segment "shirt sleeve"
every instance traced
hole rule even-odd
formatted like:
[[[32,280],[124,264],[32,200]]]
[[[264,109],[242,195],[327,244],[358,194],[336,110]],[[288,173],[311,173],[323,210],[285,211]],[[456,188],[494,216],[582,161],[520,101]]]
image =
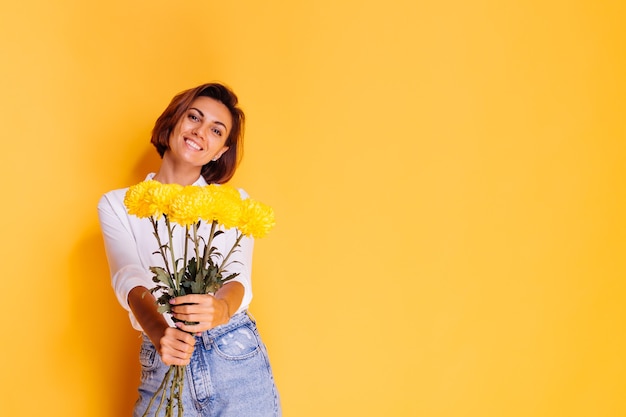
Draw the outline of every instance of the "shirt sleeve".
[[[254,238],[244,236],[241,240],[239,246],[230,258],[231,260],[225,269],[227,275],[230,273],[238,273],[240,274],[231,281],[239,282],[244,288],[244,294],[241,303],[237,312],[245,311],[249,306],[253,297],[251,277],[252,271],[252,262],[254,242]],[[236,239],[236,233],[231,229],[227,247],[231,248]],[[243,189],[239,189],[240,194],[243,199],[250,197]]]
[[[153,285],[152,275],[142,264],[138,251],[136,239],[133,233],[128,216],[119,192],[112,192],[104,195],[100,200],[98,206],[98,214],[111,276],[112,287],[121,306],[130,312],[128,301],[128,295],[131,290],[139,285],[150,289]],[[131,321],[135,320],[131,312]]]
[[[253,296],[252,292],[251,275],[252,258],[254,242],[252,238],[244,236],[241,240],[239,245],[228,260],[228,264],[224,269],[224,277],[234,273],[239,273],[236,277],[228,282],[238,282],[244,287],[244,294],[240,306],[236,312],[240,312],[247,309],[251,301]],[[236,240],[235,232],[232,229],[232,235],[227,239],[228,243],[227,248],[232,247]]]

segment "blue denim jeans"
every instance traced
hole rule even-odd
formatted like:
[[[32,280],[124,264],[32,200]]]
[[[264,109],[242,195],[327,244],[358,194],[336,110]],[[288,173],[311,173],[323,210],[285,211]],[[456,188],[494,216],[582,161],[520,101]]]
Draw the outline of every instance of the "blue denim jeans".
[[[255,322],[246,311],[233,316],[228,323],[210,330],[196,337],[196,345],[190,363],[186,368],[186,377],[183,395],[184,416],[215,417],[281,417],[281,410],[279,397],[274,381],[265,345],[261,340]],[[142,372],[138,398],[134,411],[133,417],[141,417],[145,411],[152,396],[161,383],[168,368],[162,361],[148,337],[144,334],[140,354]],[[152,405],[149,416],[153,416],[160,399],[156,398]]]

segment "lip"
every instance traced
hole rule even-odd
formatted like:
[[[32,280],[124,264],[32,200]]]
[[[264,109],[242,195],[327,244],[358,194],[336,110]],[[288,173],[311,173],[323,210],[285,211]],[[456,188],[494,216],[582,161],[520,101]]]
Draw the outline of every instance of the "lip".
[[[188,137],[183,137],[185,144],[196,151],[201,151],[205,149],[196,141]]]

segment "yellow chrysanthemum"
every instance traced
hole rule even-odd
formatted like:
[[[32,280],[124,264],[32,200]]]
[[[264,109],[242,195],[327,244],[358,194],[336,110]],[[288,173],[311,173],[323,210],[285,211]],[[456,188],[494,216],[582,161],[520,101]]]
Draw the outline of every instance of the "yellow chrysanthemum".
[[[163,184],[152,180],[148,180],[135,185],[129,188],[125,196],[124,203],[130,214],[141,218],[167,216],[171,222],[184,226],[193,225],[201,219],[210,223],[214,221],[226,228],[236,227],[245,235],[260,238],[265,236],[275,225],[275,219],[273,209],[266,205],[250,198],[243,200],[238,190],[230,186],[213,184],[205,187],[191,186],[184,187],[177,184]]]
[[[275,217],[273,209],[269,206],[255,200],[249,198],[242,201],[242,212],[240,222],[238,227],[242,234],[256,238],[261,238],[267,235],[267,233],[275,226]]]
[[[183,186],[176,184],[161,184],[157,187],[150,188],[147,193],[147,199],[149,202],[150,211],[156,213],[157,217],[163,214],[170,216],[170,205],[182,190]]]
[[[147,196],[150,189],[160,186],[160,182],[149,180],[130,186],[125,195],[124,202],[129,214],[142,218],[150,217],[156,214],[156,213],[150,211],[150,203]]]
[[[203,191],[201,187],[191,185],[183,188],[180,191],[172,200],[169,207],[168,216],[170,221],[185,226],[191,226],[199,221],[203,206],[205,202],[203,198]]]
[[[238,191],[232,187],[223,185],[217,185],[214,184],[204,187],[202,218],[208,222],[216,221],[226,228],[230,228],[238,226],[242,208],[242,200]]]
[[[168,214],[170,204],[173,199],[181,190],[182,186],[175,184],[163,184],[152,180],[148,180],[130,187],[125,196],[124,203],[128,210],[129,214],[142,218],[153,217],[159,217],[163,214]]]

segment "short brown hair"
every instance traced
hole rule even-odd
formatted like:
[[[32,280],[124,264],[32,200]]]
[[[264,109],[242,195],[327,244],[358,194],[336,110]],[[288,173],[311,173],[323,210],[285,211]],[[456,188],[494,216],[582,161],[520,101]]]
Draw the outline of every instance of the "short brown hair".
[[[231,179],[243,155],[243,142],[245,119],[244,113],[238,106],[238,98],[231,89],[220,83],[207,83],[194,88],[183,91],[174,97],[168,106],[158,118],[152,131],[151,143],[155,146],[160,156],[163,157],[165,151],[169,149],[169,142],[170,136],[175,126],[197,97],[203,96],[212,98],[224,104],[228,109],[232,117],[232,128],[224,144],[229,148],[217,161],[211,161],[203,166],[201,173],[208,183],[224,183]]]

